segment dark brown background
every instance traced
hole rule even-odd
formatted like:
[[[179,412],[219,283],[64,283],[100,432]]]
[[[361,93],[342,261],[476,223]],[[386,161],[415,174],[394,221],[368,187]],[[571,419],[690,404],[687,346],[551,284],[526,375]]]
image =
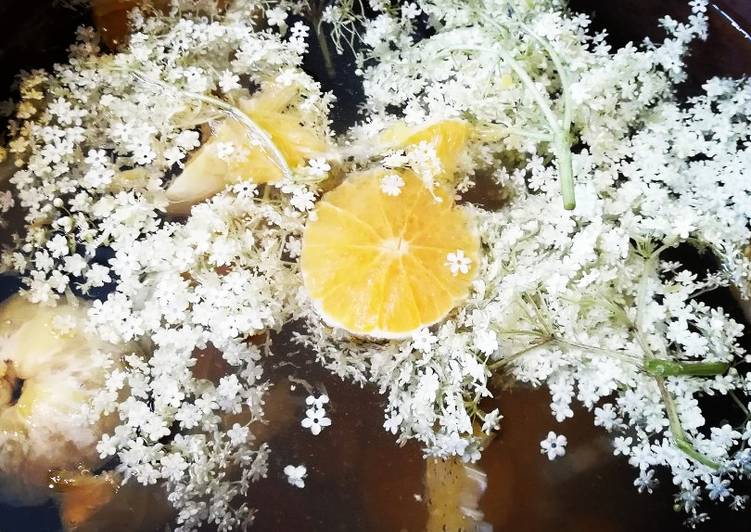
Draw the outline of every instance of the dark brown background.
[[[332,399],[333,426],[316,438],[297,429],[296,422],[303,409],[303,393],[297,391],[291,399],[296,418],[289,424],[290,429],[272,437],[272,475],[252,489],[251,504],[260,509],[255,531],[418,531],[424,526],[425,508],[413,496],[422,493],[423,463],[417,446],[395,447],[393,437],[383,431],[379,398],[374,392],[343,384],[296,355],[279,358],[289,363],[271,370],[271,375],[292,373],[326,387]],[[549,414],[547,392],[520,389],[502,393],[497,400],[505,416],[503,430],[480,463],[489,476],[489,486],[481,506],[495,530],[519,532],[681,532],[681,515],[672,511],[672,485],[666,476],[654,496],[639,495],[632,484],[635,473],[622,458],[612,457],[609,436],[593,428],[591,414],[584,412],[558,426]],[[4,94],[19,68],[43,67],[63,58],[77,24],[87,21],[87,15],[55,7],[50,0],[0,0],[0,95]],[[751,40],[733,28],[721,11],[751,29],[751,0],[724,0],[713,3],[710,9],[710,40],[695,47],[690,63],[690,79],[679,91],[685,95],[696,94],[705,78],[716,75],[739,77],[751,73]],[[660,38],[657,19],[667,13],[679,15],[687,13],[685,0],[574,0],[572,8],[593,14],[595,28],[607,29],[615,46],[647,37]],[[54,506],[22,510],[0,505],[0,532],[38,532],[59,530]],[[359,88],[351,75],[343,75],[326,85],[340,95],[339,125],[352,121]],[[701,531],[751,531],[751,513],[735,514],[711,504],[707,505],[714,518]],[[539,442],[551,428],[567,435],[570,441],[566,458],[552,463],[539,453]],[[280,478],[283,465],[305,463],[310,471],[306,489],[298,491]],[[15,286],[12,280],[0,278],[0,294],[7,293]],[[313,72],[321,73],[315,52],[306,67]],[[106,526],[109,531],[130,529],[128,522]],[[346,73],[347,60],[339,60],[339,68]]]

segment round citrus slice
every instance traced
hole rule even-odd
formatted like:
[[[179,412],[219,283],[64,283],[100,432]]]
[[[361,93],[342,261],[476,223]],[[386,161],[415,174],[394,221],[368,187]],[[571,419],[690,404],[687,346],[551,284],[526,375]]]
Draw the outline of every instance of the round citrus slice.
[[[478,236],[468,212],[454,204],[452,197],[439,187],[431,193],[411,171],[396,172],[379,169],[355,174],[322,197],[304,231],[301,258],[301,267],[305,288],[325,322],[355,334],[381,338],[403,338],[446,317],[451,310],[467,296],[476,270],[480,245]],[[397,194],[385,192],[384,182],[401,182]]]

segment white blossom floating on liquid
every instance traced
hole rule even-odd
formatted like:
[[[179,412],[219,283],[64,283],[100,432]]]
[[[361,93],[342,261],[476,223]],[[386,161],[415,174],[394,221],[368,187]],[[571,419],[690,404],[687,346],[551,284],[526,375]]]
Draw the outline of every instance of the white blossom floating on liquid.
[[[326,415],[324,405],[329,402],[329,397],[325,393],[317,397],[310,395],[306,398],[306,404],[312,408],[306,409],[305,416],[301,422],[302,426],[310,430],[313,435],[318,435],[326,427],[331,426],[331,421]]]
[[[307,470],[306,466],[302,465],[295,466],[291,465],[286,465],[283,471],[287,477],[288,483],[298,488],[304,488],[305,484],[304,480],[307,476]]]
[[[558,435],[554,432],[550,430],[545,440],[540,441],[541,454],[546,454],[549,460],[553,460],[559,457],[564,456],[566,452],[567,438],[563,435]]]

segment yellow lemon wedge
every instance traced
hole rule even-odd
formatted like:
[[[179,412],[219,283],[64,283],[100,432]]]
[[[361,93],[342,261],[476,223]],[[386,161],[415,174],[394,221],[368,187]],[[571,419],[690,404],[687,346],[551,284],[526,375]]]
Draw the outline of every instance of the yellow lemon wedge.
[[[253,123],[261,134],[266,137],[265,142],[255,137],[245,124],[233,118],[225,119],[202,147],[190,158],[181,174],[177,176],[166,191],[170,212],[178,214],[188,212],[191,206],[221,191],[229,184],[242,182],[267,183],[278,181],[284,177],[285,170],[277,160],[280,156],[288,169],[303,165],[306,160],[322,156],[328,151],[328,141],[326,135],[314,128],[307,127],[299,108],[300,87],[296,85],[281,86],[270,84],[253,97],[240,100],[238,107]],[[272,153],[267,144],[272,144],[276,154]]]
[[[456,170],[458,160],[466,144],[470,129],[468,123],[462,120],[454,119],[446,119],[429,124],[410,127],[402,122],[398,122],[382,132],[379,138],[380,144],[389,149],[407,149],[420,143],[425,142],[432,145],[441,164],[441,180],[450,183]]]
[[[304,230],[301,257],[301,269],[305,287],[317,310],[326,322],[355,334],[381,338],[402,338],[441,320],[468,295],[479,258],[479,237],[467,210],[454,204],[453,198],[440,186],[431,193],[413,172],[377,169],[355,174],[322,197]],[[398,195],[384,193],[383,182],[395,178],[402,183]]]

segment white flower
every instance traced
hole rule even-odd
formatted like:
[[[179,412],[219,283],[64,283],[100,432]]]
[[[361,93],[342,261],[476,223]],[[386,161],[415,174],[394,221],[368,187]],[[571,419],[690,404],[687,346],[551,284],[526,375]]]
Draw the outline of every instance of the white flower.
[[[119,441],[115,438],[105,433],[97,444],[96,449],[99,454],[100,458],[104,459],[109,457],[115,455],[118,449]]]
[[[402,16],[408,19],[413,19],[419,15],[422,12],[418,5],[413,2],[410,2],[402,7]]]
[[[396,196],[400,195],[402,187],[405,185],[404,180],[397,174],[387,174],[381,178],[380,183],[380,187],[383,193],[390,196]]]
[[[552,430],[548,434],[546,439],[540,442],[541,452],[543,454],[547,454],[548,459],[552,461],[557,458],[564,456],[566,452],[567,438],[563,435],[557,435]]]
[[[430,332],[428,328],[422,328],[412,335],[412,347],[413,349],[427,353],[431,351],[432,347],[438,340],[438,338]]]
[[[707,489],[709,492],[709,498],[712,500],[717,500],[724,501],[725,498],[730,496],[733,490],[729,487],[730,481],[717,476],[711,476],[711,482],[707,484]]]
[[[68,255],[69,251],[69,244],[67,238],[61,235],[56,235],[48,241],[47,246],[51,253],[53,257],[60,257],[64,255]]]
[[[189,467],[189,465],[182,455],[178,453],[170,453],[161,458],[162,474],[163,476],[172,480],[178,480],[182,476],[184,471]]]
[[[496,333],[494,331],[485,329],[480,329],[475,332],[474,346],[485,355],[488,356],[492,355],[497,350],[499,346]]]
[[[109,274],[110,273],[110,269],[99,264],[93,264],[86,274],[87,285],[94,287],[99,287],[112,280]]]
[[[404,418],[398,414],[387,418],[383,425],[384,429],[392,434],[396,434]]]
[[[316,408],[311,408],[306,410],[306,417],[302,420],[301,425],[305,428],[309,429],[313,435],[319,435],[322,429],[331,425],[331,421],[328,417],[327,419],[325,410]]]
[[[307,468],[303,465],[294,466],[292,465],[286,465],[283,470],[287,478],[288,483],[296,487],[300,488],[304,488],[305,484],[304,480],[307,476]]]
[[[86,158],[85,162],[93,166],[105,166],[109,160],[107,154],[104,150],[89,150]]]
[[[305,39],[309,34],[309,28],[306,24],[301,21],[297,21],[292,27],[291,32],[294,38]]]
[[[323,394],[316,398],[316,397],[312,395],[308,395],[305,401],[307,405],[312,407],[318,410],[324,410],[324,405],[328,403],[330,399],[327,394]]]
[[[323,11],[321,19],[325,22],[331,24],[335,24],[339,22],[342,17],[342,7],[335,5],[328,5]]]
[[[173,146],[168,149],[164,151],[163,155],[166,163],[171,166],[181,162],[185,155],[182,149],[176,146]]]
[[[229,70],[224,70],[221,75],[218,82],[220,88],[225,94],[237,89],[241,88],[240,79],[238,75]]]
[[[6,212],[15,205],[15,201],[11,192],[7,190],[0,193],[0,213]]]
[[[239,446],[247,441],[250,435],[249,427],[242,426],[237,423],[234,423],[231,429],[227,430],[227,435],[229,436],[231,444],[235,446]]]
[[[600,407],[595,408],[595,413],[594,424],[597,426],[601,426],[610,431],[618,424],[617,414],[615,410],[613,410],[613,404],[608,403]]]
[[[632,437],[619,437],[621,436],[615,438],[613,442],[614,448],[614,455],[618,455],[620,454],[626,456],[630,455],[630,447],[633,441]]]
[[[280,28],[285,27],[285,22],[287,18],[287,14],[285,10],[279,7],[276,7],[271,9],[266,10],[266,14],[267,22],[270,26],[276,26]]]
[[[329,172],[331,168],[329,164],[326,159],[320,158],[313,158],[308,161],[308,167],[311,174],[316,177],[323,177]]]
[[[464,255],[464,251],[460,249],[454,252],[448,253],[445,264],[450,270],[453,276],[460,274],[468,274],[472,260]]]
[[[236,151],[235,145],[231,142],[219,142],[214,144],[214,149],[216,154],[218,158],[223,160],[228,161]]]
[[[742,436],[740,432],[734,430],[728,423],[718,428],[716,427],[711,427],[711,438],[715,443],[723,448],[728,448],[735,444],[736,441]]]
[[[481,428],[482,431],[487,434],[495,430],[498,430],[500,424],[500,420],[504,417],[500,413],[499,409],[496,408],[490,412],[486,413],[483,419],[483,424]]]
[[[655,473],[653,469],[642,469],[638,478],[634,480],[633,485],[638,488],[639,493],[646,491],[651,494],[653,490],[658,483],[657,479],[653,478]]]

